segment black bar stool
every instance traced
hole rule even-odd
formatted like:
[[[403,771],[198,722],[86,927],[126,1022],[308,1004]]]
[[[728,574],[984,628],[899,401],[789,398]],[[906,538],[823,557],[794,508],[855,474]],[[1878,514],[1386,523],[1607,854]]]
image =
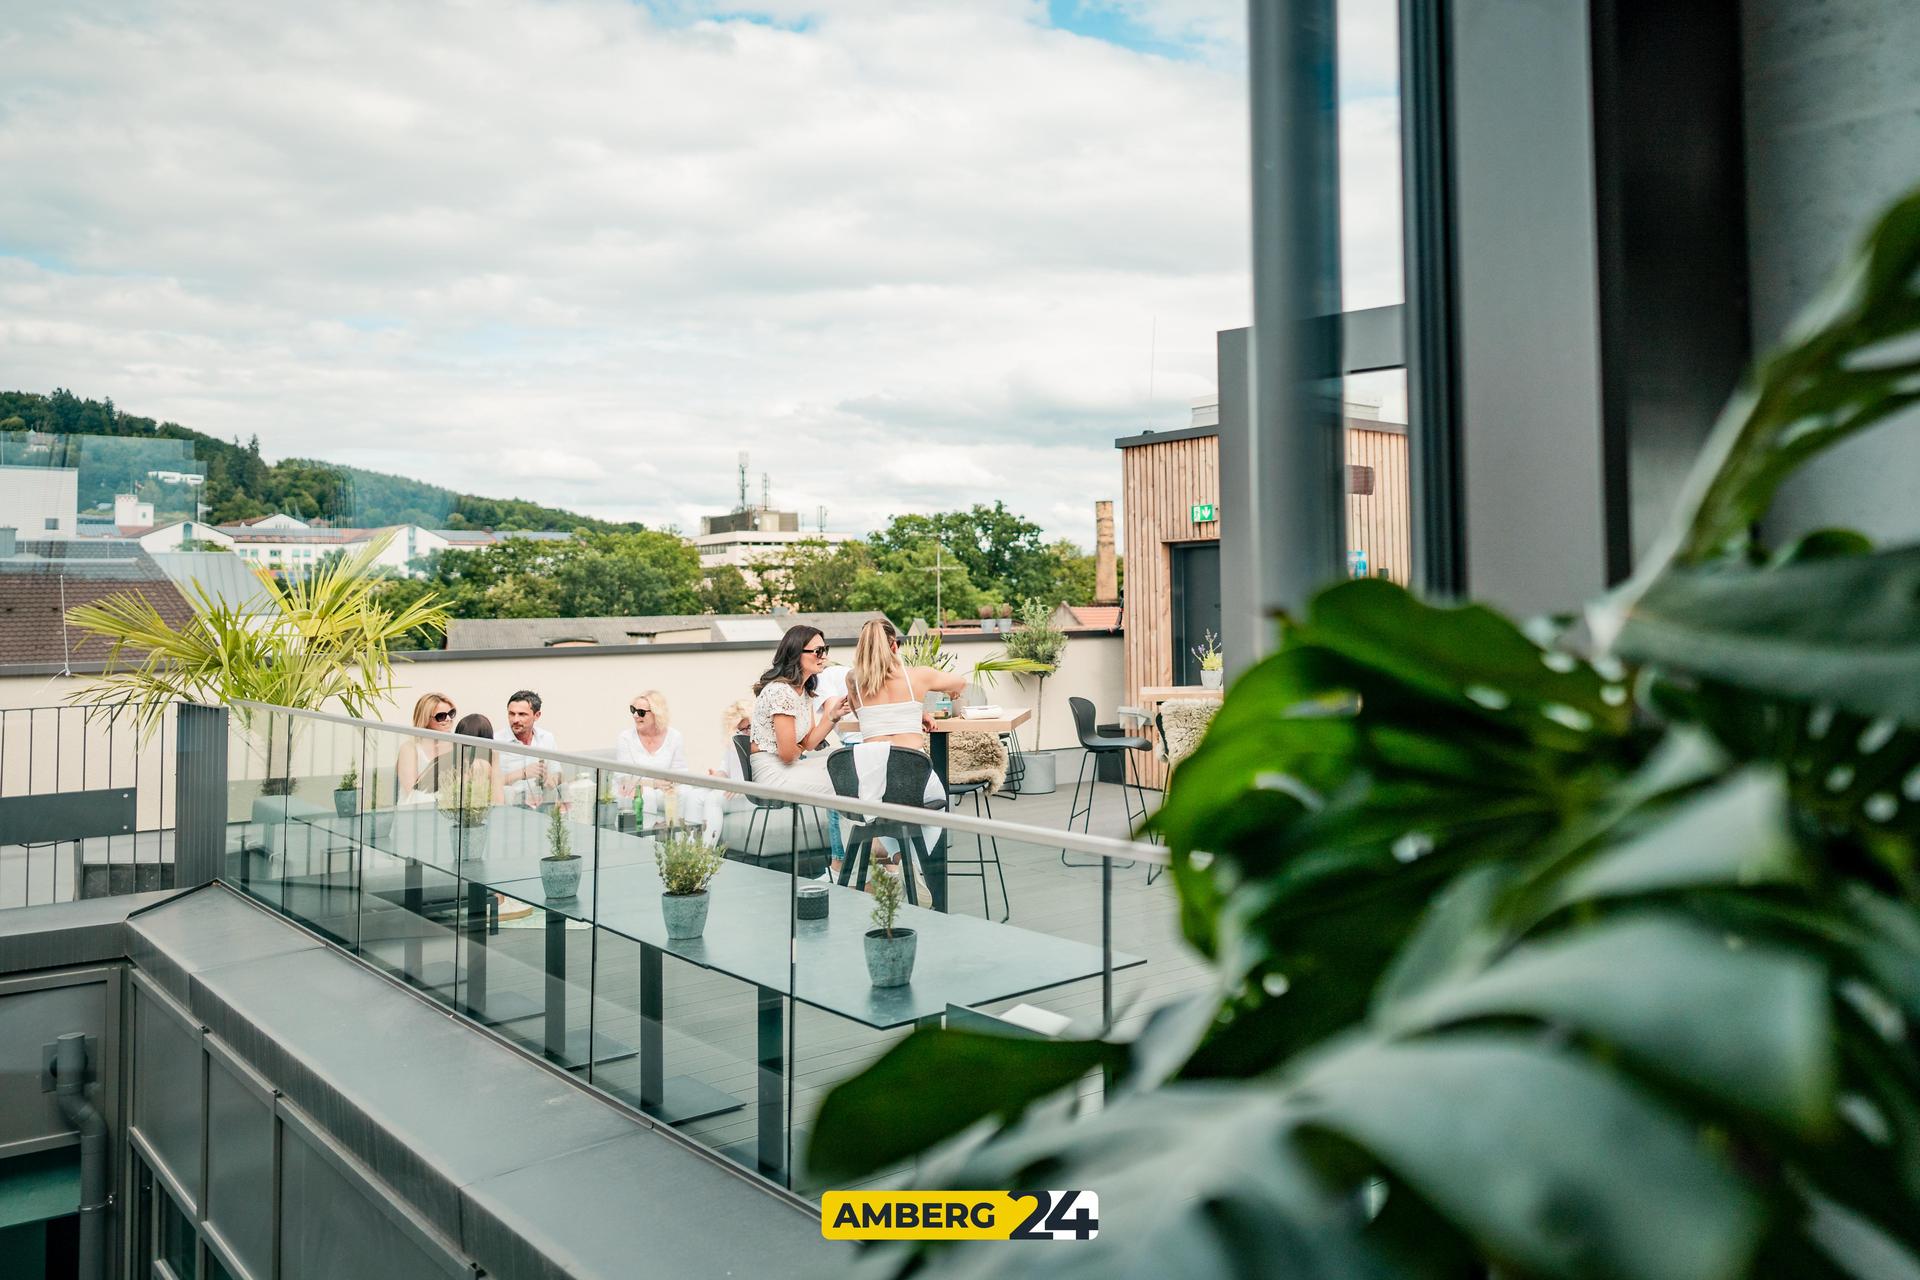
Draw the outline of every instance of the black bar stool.
[[[1102,737],[1097,734],[1094,704],[1083,698],[1071,696],[1068,700],[1083,751],[1082,763],[1076,782],[1067,828],[1072,831],[1075,819],[1082,819],[1081,830],[1090,833],[1091,819],[1098,784],[1096,764],[1092,780],[1087,777],[1089,765],[1095,763],[1097,758],[1124,752],[1122,798],[1130,831],[1147,816],[1148,808],[1139,782],[1132,752],[1150,750],[1152,743],[1142,737]],[[1063,849],[1060,856],[1063,864],[1072,867],[1098,866],[1099,862],[1074,862]],[[1083,782],[1088,788],[1086,806],[1080,806],[1080,793]],[[1134,808],[1136,799],[1138,804],[1137,816]]]

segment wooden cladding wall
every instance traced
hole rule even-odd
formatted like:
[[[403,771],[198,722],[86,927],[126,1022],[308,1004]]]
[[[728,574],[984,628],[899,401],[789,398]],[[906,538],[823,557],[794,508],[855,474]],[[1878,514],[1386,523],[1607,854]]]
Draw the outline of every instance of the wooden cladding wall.
[[[1219,503],[1218,437],[1199,437],[1123,449],[1124,627],[1126,703],[1138,706],[1142,687],[1171,685],[1173,675],[1170,544],[1218,540],[1220,522],[1196,524],[1190,518],[1194,503]],[[1372,493],[1348,495],[1348,546],[1367,550],[1370,574],[1384,568],[1393,580],[1405,585],[1411,562],[1410,508],[1407,438],[1403,432],[1347,429],[1347,463],[1373,470]],[[1163,786],[1164,774],[1157,760],[1136,759],[1145,785]],[[1113,708],[1096,708],[1103,719],[1113,714]],[[1234,513],[1225,510],[1219,519],[1231,520]],[[1230,600],[1232,584],[1222,584]]]
[[[1172,642],[1171,557],[1168,544],[1218,540],[1219,521],[1196,525],[1190,518],[1194,503],[1219,503],[1218,437],[1201,437],[1123,449],[1123,515],[1125,567],[1123,624],[1127,703],[1137,705],[1140,688],[1172,683]],[[1158,761],[1142,755],[1134,760],[1145,785],[1159,787],[1165,778]],[[1099,707],[1102,720],[1113,714],[1113,708]]]
[[[1358,467],[1372,468],[1374,481],[1370,495],[1348,493],[1348,547],[1366,550],[1369,575],[1377,576],[1383,568],[1394,582],[1407,585],[1411,562],[1410,501],[1407,436],[1402,432],[1378,431],[1349,427],[1346,433],[1348,470]]]

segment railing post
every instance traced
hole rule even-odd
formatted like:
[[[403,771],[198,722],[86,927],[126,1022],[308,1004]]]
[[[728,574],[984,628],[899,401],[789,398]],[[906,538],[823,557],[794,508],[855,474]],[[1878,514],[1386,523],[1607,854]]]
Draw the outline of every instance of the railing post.
[[[183,703],[177,708],[175,834],[175,888],[190,888],[209,883],[222,874],[227,832],[229,713],[225,707]]]

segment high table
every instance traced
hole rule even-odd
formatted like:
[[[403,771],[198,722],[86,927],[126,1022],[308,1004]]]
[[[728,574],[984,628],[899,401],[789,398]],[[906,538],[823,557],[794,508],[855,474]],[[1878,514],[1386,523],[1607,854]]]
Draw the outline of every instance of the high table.
[[[873,899],[861,891],[830,885],[828,919],[798,922],[793,911],[794,875],[730,859],[715,878],[706,932],[691,941],[667,938],[649,834],[632,835],[570,823],[573,846],[588,861],[574,897],[549,900],[537,872],[546,849],[547,816],[515,807],[495,807],[481,857],[454,857],[449,823],[430,809],[401,810],[390,835],[375,847],[409,862],[408,895],[419,892],[419,867],[428,866],[465,881],[470,905],[494,891],[547,912],[543,1045],[549,1057],[573,1067],[586,1063],[589,1049],[580,1033],[568,1028],[565,930],[568,920],[584,920],[639,945],[642,1032],[639,1057],[642,1109],[675,1124],[740,1107],[740,1100],[689,1078],[665,1076],[663,959],[666,955],[756,986],[759,1124],[753,1159],[770,1178],[785,1179],[789,1172],[786,1115],[786,1000],[790,999],[878,1030],[939,1023],[949,1006],[979,1006],[1145,964],[1144,958],[1114,951],[1109,967],[1101,948],[973,917],[903,905],[897,926],[917,931],[915,979],[903,988],[874,988],[867,975],[863,948]],[[484,925],[470,967],[468,1003],[485,1003]],[[357,832],[356,819],[315,818],[315,824]],[[615,1046],[596,1035],[591,1057],[603,1062]]]
[[[947,734],[958,732],[975,732],[995,735],[1010,734],[1031,719],[1031,710],[1020,708],[993,718],[968,718],[958,715],[933,720],[928,750],[936,775],[945,787],[949,781],[949,756]],[[858,733],[859,729],[857,716],[841,720],[835,729]]]

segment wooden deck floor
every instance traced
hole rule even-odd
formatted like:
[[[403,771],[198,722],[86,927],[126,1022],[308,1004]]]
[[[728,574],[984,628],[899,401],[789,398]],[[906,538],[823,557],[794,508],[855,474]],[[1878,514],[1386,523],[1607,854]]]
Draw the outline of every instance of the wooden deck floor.
[[[739,1108],[679,1126],[697,1141],[750,1158],[758,1124],[757,995],[748,984],[668,958],[664,962],[664,1060],[668,1077],[687,1076],[737,1099]],[[1147,963],[1114,974],[1115,1028],[1129,1031],[1154,1007],[1210,981],[1210,972],[1179,936],[1174,893],[1164,874],[1149,886],[1145,863],[1114,872],[1112,922],[1115,949],[1145,958]],[[1099,946],[1101,935],[1101,873],[1097,866],[1063,866],[1059,847],[1003,841],[999,844],[1011,909],[1010,925]],[[574,1029],[589,1024],[589,972],[594,975],[592,1026],[603,1045],[639,1046],[641,1031],[639,946],[603,931],[577,927],[567,930],[568,1017]],[[826,1092],[871,1061],[906,1032],[879,1032],[813,1008],[797,1007],[789,1024],[789,1094],[796,1156]],[[507,921],[487,945],[489,991],[517,993],[536,1005],[544,996],[545,919],[537,911],[525,919]],[[1086,1033],[1098,1031],[1102,1013],[1102,983],[1097,977],[1025,997],[1024,1001],[1068,1016]],[[994,801],[995,818],[1054,829],[1065,827],[1071,787],[1051,795]],[[616,1056],[593,1065],[591,1083],[638,1106],[639,1066],[636,1057]],[[1093,824],[1095,834],[1127,834],[1118,786],[1099,785]],[[952,911],[983,915],[979,880],[955,876],[949,884]],[[495,1029],[536,1049],[543,1024],[537,1016],[500,1025]],[[449,932],[427,942],[427,960],[452,958],[453,936]],[[1001,911],[999,882],[988,867],[988,890],[994,919]],[[952,856],[971,857],[973,837],[959,836]],[[929,1081],[928,1089],[964,1087],[964,1082]],[[1007,1001],[987,1008],[995,1012],[1020,1001]]]

